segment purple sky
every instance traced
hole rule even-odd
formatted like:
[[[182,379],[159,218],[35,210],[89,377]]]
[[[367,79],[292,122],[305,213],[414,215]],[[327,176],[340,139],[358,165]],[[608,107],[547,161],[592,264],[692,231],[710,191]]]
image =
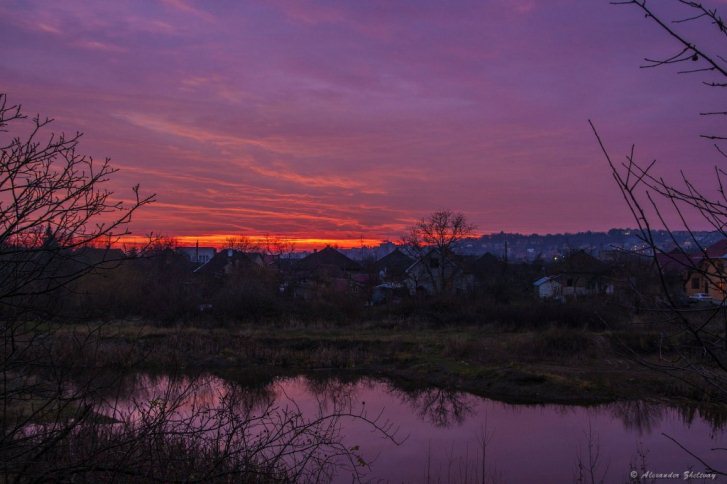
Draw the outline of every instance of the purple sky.
[[[143,192],[157,192],[159,201],[139,214],[132,227],[135,233],[158,232],[180,236],[267,233],[317,239],[397,238],[412,221],[442,207],[462,211],[483,231],[558,232],[634,226],[586,120],[593,119],[614,155],[623,156],[634,142],[645,159],[657,158],[659,173],[671,178],[683,167],[698,185],[713,191],[713,167],[721,162],[709,143],[697,137],[717,124],[697,112],[727,108],[718,102],[720,91],[701,86],[699,75],[675,75],[676,68],[639,69],[644,57],[672,54],[677,46],[633,7],[614,6],[603,0],[505,0],[446,2],[409,1],[315,2],[292,0],[195,2],[182,0],[121,2],[9,1],[0,3],[0,88],[28,111],[56,117],[56,130],[83,131],[82,151],[101,158],[108,155],[121,171],[110,183],[120,196],[128,194],[130,185],[141,183]]]

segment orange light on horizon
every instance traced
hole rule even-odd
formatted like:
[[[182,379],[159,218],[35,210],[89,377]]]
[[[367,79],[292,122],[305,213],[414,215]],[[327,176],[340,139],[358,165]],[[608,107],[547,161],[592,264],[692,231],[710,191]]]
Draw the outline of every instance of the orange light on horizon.
[[[263,248],[269,243],[280,243],[292,246],[295,251],[318,249],[328,246],[344,249],[357,248],[363,246],[378,246],[385,239],[363,238],[320,238],[298,237],[255,235],[243,236],[253,244]],[[191,247],[197,245],[219,249],[224,248],[230,239],[241,236],[233,234],[206,234],[200,235],[169,236],[175,246],[184,247]],[[129,246],[142,246],[149,243],[149,237],[128,235],[120,238],[113,245],[118,247]]]

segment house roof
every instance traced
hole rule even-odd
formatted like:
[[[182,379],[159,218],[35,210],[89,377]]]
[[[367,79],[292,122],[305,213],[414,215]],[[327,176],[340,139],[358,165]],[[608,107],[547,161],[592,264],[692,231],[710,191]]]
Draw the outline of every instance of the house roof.
[[[421,255],[415,260],[407,267],[405,272],[409,272],[415,267],[421,263],[428,260],[434,256],[440,257],[440,250],[437,248],[431,248]],[[466,260],[461,256],[451,253],[453,256],[442,258],[444,263],[445,262],[457,270],[463,270],[463,263]]]
[[[501,272],[507,265],[505,261],[501,259],[489,252],[487,252],[476,260],[473,265],[474,271],[478,274],[482,275]]]
[[[224,274],[228,265],[232,264],[232,266],[237,268],[252,267],[256,265],[245,253],[231,249],[227,249],[221,251],[216,254],[206,263],[194,270],[195,273],[204,274],[216,274],[214,275]]]
[[[678,272],[693,268],[697,265],[702,256],[693,254],[688,254],[678,249],[674,249],[667,253],[656,253],[656,260],[660,268],[667,272]]]
[[[275,261],[275,257],[269,254],[261,252],[246,252],[246,254],[251,261],[261,266],[267,266],[272,265]]]
[[[713,259],[720,258],[727,258],[727,237],[711,245],[705,249],[706,256]]]
[[[362,269],[360,265],[343,254],[328,245],[326,248],[308,255],[296,262],[296,269],[303,270],[314,270],[325,267],[333,267],[342,270],[354,271]]]
[[[88,264],[95,264],[112,261],[119,261],[125,258],[125,254],[121,249],[107,248],[81,247],[73,252],[73,256],[72,257],[81,262]]]
[[[557,282],[558,276],[546,276],[537,280],[532,284],[537,287],[538,287],[548,282],[552,281]]]
[[[561,261],[555,264],[553,268],[562,273],[596,274],[608,272],[608,266],[604,263],[582,250],[578,250],[569,254]]]
[[[415,261],[410,257],[402,252],[398,247],[394,251],[381,258],[376,263],[376,270],[385,270],[390,273],[404,273],[408,267]]]

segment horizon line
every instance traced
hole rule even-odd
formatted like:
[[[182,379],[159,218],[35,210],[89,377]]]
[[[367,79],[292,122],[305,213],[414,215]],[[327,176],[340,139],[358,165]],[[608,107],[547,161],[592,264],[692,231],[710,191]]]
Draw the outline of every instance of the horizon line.
[[[161,234],[154,235],[174,241],[177,247],[193,247],[197,245],[219,249],[225,248],[231,238],[244,238],[254,245],[263,246],[269,243],[279,243],[288,245],[293,247],[292,251],[316,249],[328,246],[341,249],[372,248],[388,242],[400,245],[402,239],[361,237],[351,238],[301,237],[277,235],[208,234],[169,236]],[[599,231],[587,230],[576,232],[568,232],[530,233],[495,231],[487,233],[481,233],[462,239],[465,240],[474,240],[493,235],[542,236],[557,236],[580,235],[589,233],[596,234],[606,234],[612,230],[640,232],[638,228],[612,228],[607,230]],[[139,246],[149,242],[149,236],[125,235],[118,238],[112,245],[117,246]],[[715,232],[715,230],[695,230],[691,232]]]

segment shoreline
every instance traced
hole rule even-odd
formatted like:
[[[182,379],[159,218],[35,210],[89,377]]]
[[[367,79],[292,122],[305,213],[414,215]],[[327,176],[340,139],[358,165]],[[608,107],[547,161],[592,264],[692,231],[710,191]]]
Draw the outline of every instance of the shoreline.
[[[641,357],[647,361],[654,360],[647,343],[654,334],[647,331],[635,333],[548,328],[541,331],[499,331],[490,327],[404,328],[386,328],[353,324],[339,327],[300,327],[242,324],[218,328],[198,325],[166,327],[124,322],[105,323],[93,356],[68,347],[64,362],[74,367],[126,369],[132,371],[163,371],[266,374],[275,376],[316,373],[344,373],[389,379],[413,387],[434,386],[510,403],[587,405],[627,400],[644,400],[676,404],[709,405],[709,401],[695,394],[689,386],[673,377],[644,367],[627,352],[633,348],[620,348],[626,334],[645,348]],[[67,345],[84,327],[59,325],[53,337],[57,345]]]

